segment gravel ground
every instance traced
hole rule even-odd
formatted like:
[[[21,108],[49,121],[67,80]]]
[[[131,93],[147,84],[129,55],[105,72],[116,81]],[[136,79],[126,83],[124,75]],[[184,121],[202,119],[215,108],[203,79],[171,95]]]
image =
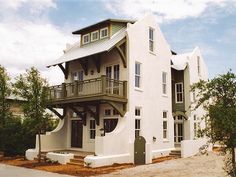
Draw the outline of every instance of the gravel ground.
[[[208,156],[204,155],[200,155],[188,158],[182,158],[174,160],[167,161],[155,164],[145,165],[138,166],[136,167],[115,172],[105,175],[101,175],[98,177],[119,177],[117,176],[127,177],[131,176],[136,177],[223,177],[227,176],[222,168],[223,166],[223,156],[213,153],[209,153],[209,155]]]

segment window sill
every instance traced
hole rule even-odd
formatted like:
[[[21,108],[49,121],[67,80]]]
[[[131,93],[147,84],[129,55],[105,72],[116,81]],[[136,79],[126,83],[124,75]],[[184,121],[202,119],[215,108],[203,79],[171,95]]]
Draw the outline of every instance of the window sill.
[[[162,94],[162,97],[164,97],[168,98],[168,95],[166,94]]]
[[[135,88],[134,90],[139,92],[143,92],[144,91],[140,88],[136,87]]]
[[[95,143],[95,139],[90,139],[89,138],[88,143]]]
[[[149,50],[149,53],[155,56],[156,56],[156,52],[155,54],[154,52]]]
[[[163,139],[163,142],[166,143],[171,142],[167,139]]]

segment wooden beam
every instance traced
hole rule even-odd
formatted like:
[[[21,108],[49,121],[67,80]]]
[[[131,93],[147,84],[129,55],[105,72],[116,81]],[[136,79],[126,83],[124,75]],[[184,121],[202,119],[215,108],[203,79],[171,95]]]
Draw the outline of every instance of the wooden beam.
[[[117,43],[115,47],[117,50],[122,60],[124,67],[125,68],[127,68],[127,62],[126,47],[126,39],[121,40],[119,43]]]
[[[100,122],[99,121],[99,105],[96,105],[96,111],[94,112],[87,106],[85,107],[88,112],[90,113],[91,117],[93,117],[95,120],[97,125],[99,126]]]
[[[63,114],[61,115],[58,111],[53,108],[49,106],[50,107],[46,107],[51,111],[57,116],[61,119],[65,119],[64,118],[66,115],[67,110],[65,106],[63,109]]]
[[[76,108],[75,107],[70,105],[69,108],[78,115],[79,115],[80,118],[82,118],[83,124],[85,127],[86,125],[86,116],[87,118],[86,113],[85,111],[80,111]]]
[[[66,80],[67,78],[68,80],[68,75],[69,71],[68,73],[69,69],[69,63],[67,62],[66,61],[65,66],[64,68],[62,64],[58,64],[58,65],[64,74]]]
[[[124,116],[126,112],[126,104],[122,103],[118,103],[111,101],[107,101],[107,103],[111,106],[118,112],[121,117],[125,117]]]
[[[84,71],[85,75],[88,75],[88,60],[86,59],[80,59],[79,62],[81,66]]]

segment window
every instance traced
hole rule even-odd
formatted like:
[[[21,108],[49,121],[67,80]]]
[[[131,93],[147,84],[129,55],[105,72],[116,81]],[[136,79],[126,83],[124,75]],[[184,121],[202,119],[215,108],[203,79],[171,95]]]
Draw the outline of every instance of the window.
[[[200,58],[201,57],[197,56],[197,65],[198,75],[202,74],[201,73],[200,62]]]
[[[154,29],[153,28],[149,28],[149,51],[153,52],[154,50]]]
[[[167,73],[166,72],[162,72],[162,92],[163,94],[167,94]]]
[[[83,35],[83,39],[82,37],[83,41],[83,44],[86,44],[90,42],[90,34]]]
[[[109,109],[105,109],[104,115],[107,116],[111,116],[111,110]]]
[[[99,36],[99,31],[95,31],[91,33],[91,42],[98,40]]]
[[[175,95],[176,103],[183,103],[183,83],[176,83],[175,86]]]
[[[140,116],[140,108],[135,108],[135,116]]]
[[[200,122],[196,115],[194,115],[194,137],[197,138],[198,136],[198,131],[200,128]]]
[[[163,139],[168,139],[168,126],[167,113],[166,111],[163,111]]]
[[[95,120],[91,119],[93,120],[90,120],[90,139],[95,139],[96,133],[96,125]]]
[[[108,37],[108,27],[101,29],[100,32],[100,38],[102,39],[106,37]]]
[[[140,137],[140,119],[135,119],[135,137],[136,139],[139,135]]]
[[[135,108],[135,137],[138,138],[136,137],[140,136],[141,124],[140,126],[141,123],[141,119],[140,121],[141,116],[140,118],[141,114],[141,108]]]
[[[141,68],[141,64],[136,62],[135,65],[135,87],[141,88],[140,87],[141,83],[140,85],[141,75],[141,70],[140,72]]]
[[[113,119],[104,119],[104,129],[106,133],[112,132],[116,127],[118,122],[118,119],[111,118]]]
[[[195,91],[192,92],[193,96],[193,100],[195,103],[196,99],[196,95]]]

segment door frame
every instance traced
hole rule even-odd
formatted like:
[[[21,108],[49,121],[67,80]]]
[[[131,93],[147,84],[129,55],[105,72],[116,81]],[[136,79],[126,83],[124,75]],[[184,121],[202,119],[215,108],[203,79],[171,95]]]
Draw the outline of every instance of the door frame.
[[[70,131],[70,148],[83,148],[83,123],[82,119],[78,118],[74,118],[70,120],[70,128],[71,126]],[[78,147],[76,146],[72,146],[72,132],[73,134],[72,129],[72,125],[73,121],[78,121],[81,126],[80,129],[81,127],[81,136],[82,134],[81,140],[79,145],[78,143]]]
[[[181,141],[184,140],[184,116],[180,115],[176,115],[172,118],[174,118],[174,143],[176,146],[180,146],[181,145]],[[178,141],[178,136],[179,138],[178,131],[178,124],[182,124],[182,140],[180,141]],[[178,119],[178,116],[181,116],[182,119]]]

